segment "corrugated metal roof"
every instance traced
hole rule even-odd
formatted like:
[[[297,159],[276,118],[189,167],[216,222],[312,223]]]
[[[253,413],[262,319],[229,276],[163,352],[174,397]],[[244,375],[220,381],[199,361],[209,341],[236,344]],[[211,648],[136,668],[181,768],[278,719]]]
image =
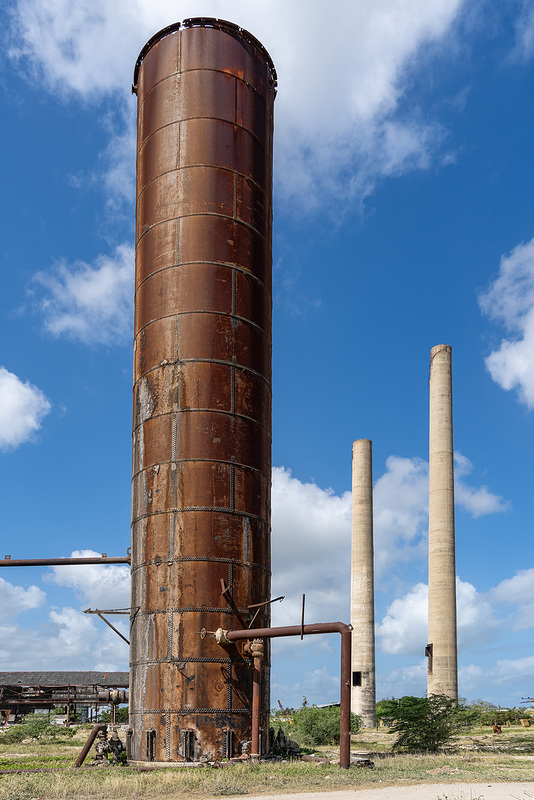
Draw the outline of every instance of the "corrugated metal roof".
[[[129,672],[111,672],[81,671],[69,672],[33,671],[31,672],[0,672],[0,686],[14,685],[29,686],[87,686],[98,685],[106,687],[127,687],[129,683]]]

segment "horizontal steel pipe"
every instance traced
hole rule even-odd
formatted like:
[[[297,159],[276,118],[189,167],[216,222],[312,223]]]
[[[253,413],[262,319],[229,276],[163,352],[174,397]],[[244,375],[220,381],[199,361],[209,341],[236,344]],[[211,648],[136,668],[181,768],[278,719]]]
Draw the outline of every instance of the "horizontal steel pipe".
[[[130,556],[112,557],[83,557],[61,558],[35,559],[0,559],[0,567],[15,567],[38,566],[85,565],[96,564],[130,564]]]

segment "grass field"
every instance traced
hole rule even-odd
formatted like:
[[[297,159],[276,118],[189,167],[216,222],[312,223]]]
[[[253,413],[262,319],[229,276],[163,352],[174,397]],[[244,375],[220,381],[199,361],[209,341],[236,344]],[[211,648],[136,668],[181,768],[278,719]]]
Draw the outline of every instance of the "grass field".
[[[392,737],[383,729],[362,731],[352,740],[354,755],[368,756],[376,763],[373,770],[354,767],[346,771],[331,763],[289,762],[272,762],[185,769],[179,767],[142,773],[126,767],[84,768],[78,770],[70,769],[88,735],[88,729],[79,730],[73,739],[63,742],[25,742],[9,745],[3,743],[0,735],[0,770],[22,768],[43,769],[47,772],[0,775],[0,800],[54,800],[58,798],[73,798],[77,800],[143,798],[150,800],[223,797],[251,794],[316,791],[427,783],[440,783],[517,781],[534,780],[534,728],[525,730],[515,726],[496,736],[488,728],[473,730],[457,738],[448,750],[438,755],[391,754]],[[316,753],[333,761],[339,756],[334,749],[320,748]]]

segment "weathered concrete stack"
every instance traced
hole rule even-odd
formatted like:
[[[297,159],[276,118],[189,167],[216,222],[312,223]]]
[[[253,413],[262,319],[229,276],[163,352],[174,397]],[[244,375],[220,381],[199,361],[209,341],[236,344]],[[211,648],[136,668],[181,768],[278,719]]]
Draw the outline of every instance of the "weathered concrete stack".
[[[372,442],[366,438],[353,442],[352,477],[352,543],[351,566],[351,623],[353,627],[352,638],[352,681],[351,710],[362,717],[363,725],[368,727],[376,725],[375,652],[374,610],[374,568],[373,523],[372,456]]]
[[[201,18],[174,25],[154,36],[143,49],[136,65],[134,88],[138,95],[137,210],[135,301],[130,720],[133,728],[130,757],[134,761],[177,761],[239,756],[251,736],[252,663],[239,645],[220,646],[209,633],[219,628],[242,628],[270,595],[272,133],[276,74],[268,53],[254,37],[231,23]],[[262,663],[261,724],[265,751],[269,706],[269,650]],[[261,606],[254,626],[269,626],[269,607]]]
[[[453,423],[452,416],[452,348],[448,345],[437,345],[431,349],[430,378],[429,505],[428,623],[428,677],[427,684],[428,694],[442,694],[454,699],[458,699],[455,543]]]

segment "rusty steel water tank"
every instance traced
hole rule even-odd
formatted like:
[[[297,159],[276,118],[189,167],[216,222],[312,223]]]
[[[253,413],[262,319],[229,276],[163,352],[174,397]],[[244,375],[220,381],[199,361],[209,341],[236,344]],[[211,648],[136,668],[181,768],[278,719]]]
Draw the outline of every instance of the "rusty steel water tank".
[[[217,628],[266,627],[269,623],[270,571],[272,172],[273,108],[277,75],[268,53],[252,35],[231,23],[200,17],[173,25],[156,34],[143,49],[136,64],[133,89],[138,97],[132,524],[132,577],[130,679],[131,761],[182,761],[240,756],[251,736],[252,664],[240,645],[219,645],[211,635]],[[269,650],[262,666],[261,718],[262,750],[266,750],[269,704]]]

